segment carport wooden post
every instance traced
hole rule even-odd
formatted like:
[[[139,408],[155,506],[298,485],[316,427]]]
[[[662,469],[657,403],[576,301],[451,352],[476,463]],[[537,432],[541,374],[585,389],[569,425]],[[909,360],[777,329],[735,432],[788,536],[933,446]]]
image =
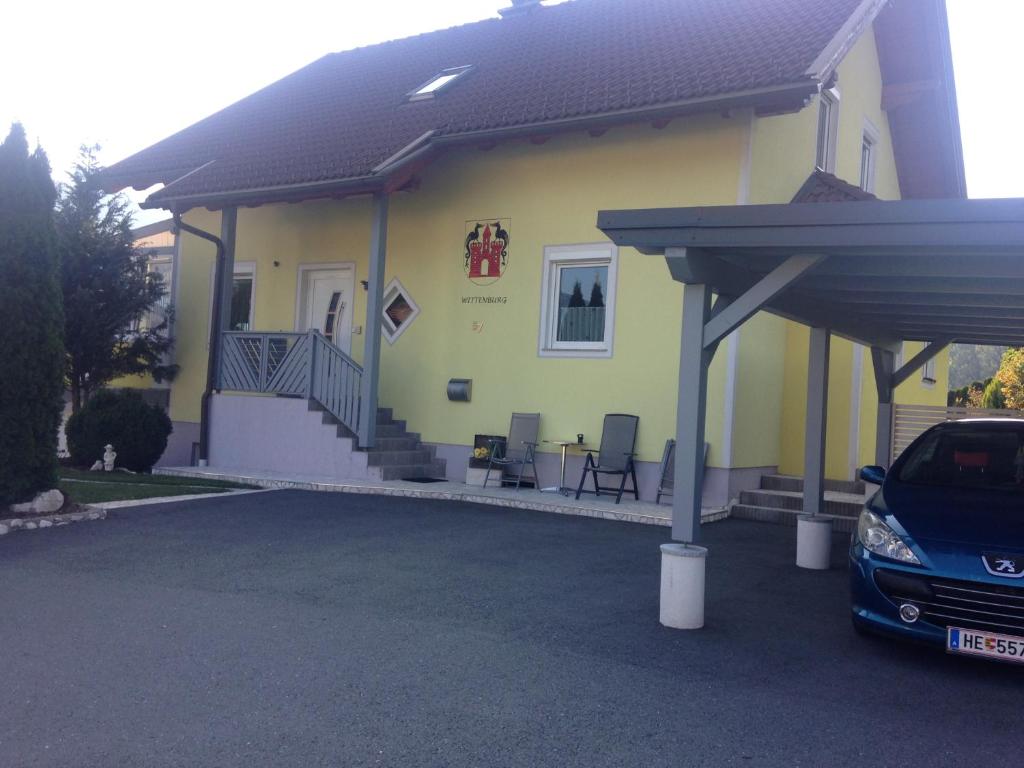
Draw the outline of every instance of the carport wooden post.
[[[711,312],[711,290],[706,284],[686,283],[683,289],[683,304],[676,433],[675,466],[675,491],[673,498],[672,539],[690,544],[699,540],[704,456],[706,395],[709,364],[715,350],[706,351],[704,344],[704,329]]]
[[[823,327],[812,327],[810,331],[805,436],[804,499],[803,509],[806,514],[820,515],[824,508],[824,489],[830,345],[830,330]]]

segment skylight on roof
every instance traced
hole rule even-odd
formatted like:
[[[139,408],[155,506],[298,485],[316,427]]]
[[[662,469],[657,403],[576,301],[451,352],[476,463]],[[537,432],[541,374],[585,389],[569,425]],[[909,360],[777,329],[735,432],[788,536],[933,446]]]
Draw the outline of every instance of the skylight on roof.
[[[456,80],[468,72],[472,67],[468,65],[443,70],[418,88],[408,94],[410,100],[413,101],[432,98],[439,92],[449,86]]]

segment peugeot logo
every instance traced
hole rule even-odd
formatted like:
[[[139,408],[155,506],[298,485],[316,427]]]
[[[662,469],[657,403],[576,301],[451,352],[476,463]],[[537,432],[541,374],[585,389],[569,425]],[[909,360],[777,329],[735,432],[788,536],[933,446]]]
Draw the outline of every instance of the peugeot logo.
[[[1010,578],[1024,578],[1024,557],[1011,555],[991,553],[984,553],[982,557],[983,563],[987,571],[992,575]]]

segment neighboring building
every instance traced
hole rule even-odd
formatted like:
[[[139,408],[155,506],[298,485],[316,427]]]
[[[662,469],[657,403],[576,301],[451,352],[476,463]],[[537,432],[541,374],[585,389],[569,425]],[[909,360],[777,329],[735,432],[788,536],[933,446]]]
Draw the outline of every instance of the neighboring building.
[[[166,185],[146,202],[181,215],[185,224],[222,238],[234,278],[221,292],[220,363],[209,419],[210,465],[291,474],[389,478],[442,472],[460,480],[476,434],[502,434],[513,411],[542,412],[542,439],[567,439],[581,433],[596,446],[605,412],[638,414],[641,496],[653,499],[662,448],[674,430],[682,287],[665,278],[665,260],[614,247],[595,226],[598,210],[870,198],[965,196],[944,3],[940,0],[888,3],[877,0],[578,0],[552,7],[517,1],[499,18],[329,56],[107,170],[108,187]],[[723,504],[768,471],[802,472],[808,330],[763,313],[722,344],[712,366],[707,407],[707,504]],[[177,378],[170,388],[170,412],[176,429],[163,464],[182,464],[199,440],[214,284],[214,248],[210,241],[182,232],[173,259]],[[874,458],[875,389],[864,349],[838,338],[832,346],[827,475],[843,479]],[[898,401],[944,405],[948,364],[945,352],[930,370],[899,387]],[[409,425],[370,426],[379,375],[379,403]],[[473,380],[469,402],[447,400],[446,385],[453,378]],[[541,480],[556,480],[557,448],[542,445]],[[338,431],[305,405],[309,395],[343,424]],[[366,321],[367,305],[379,302],[382,344]],[[355,451],[356,436],[373,451]]]

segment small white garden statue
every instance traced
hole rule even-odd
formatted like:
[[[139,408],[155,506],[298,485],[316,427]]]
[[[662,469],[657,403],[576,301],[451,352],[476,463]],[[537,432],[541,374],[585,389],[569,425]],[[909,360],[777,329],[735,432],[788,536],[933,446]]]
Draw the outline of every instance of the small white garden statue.
[[[105,451],[103,455],[103,469],[107,472],[113,471],[116,458],[117,455],[110,443],[105,446]]]

